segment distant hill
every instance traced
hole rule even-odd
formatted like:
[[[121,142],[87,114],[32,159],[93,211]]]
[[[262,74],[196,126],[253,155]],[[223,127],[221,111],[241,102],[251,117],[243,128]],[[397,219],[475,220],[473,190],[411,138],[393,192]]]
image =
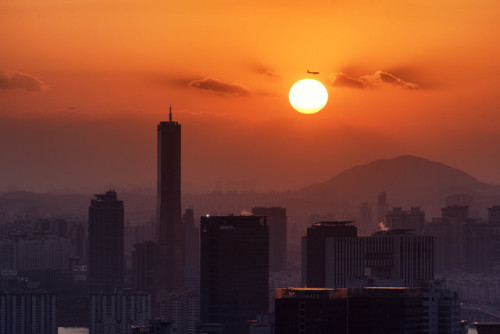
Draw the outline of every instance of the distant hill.
[[[484,183],[464,172],[444,164],[413,156],[407,155],[389,159],[377,160],[367,164],[353,167],[322,183],[314,184],[298,190],[294,192],[295,197],[324,202],[352,202],[373,201],[377,193],[386,190],[389,202],[395,200],[401,203],[412,202],[416,205],[434,202],[444,203],[444,197],[455,194],[469,194],[473,196],[482,198],[500,195],[500,187]]]

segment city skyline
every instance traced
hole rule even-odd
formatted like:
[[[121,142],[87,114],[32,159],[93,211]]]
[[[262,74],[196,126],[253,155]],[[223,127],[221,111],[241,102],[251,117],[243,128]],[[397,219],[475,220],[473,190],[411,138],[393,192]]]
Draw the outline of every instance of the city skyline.
[[[498,122],[499,52],[495,38],[498,34],[498,3],[493,1],[420,2],[411,4],[388,0],[383,2],[356,1],[320,2],[313,4],[277,1],[266,5],[248,1],[229,4],[223,1],[207,4],[196,0],[180,3],[153,1],[139,5],[132,2],[117,4],[107,0],[96,2],[43,0],[4,1],[0,6],[0,40],[7,52],[0,54],[0,151],[2,155],[0,190],[14,184],[20,189],[46,192],[52,188],[94,192],[111,183],[118,187],[155,186],[155,138],[150,129],[167,117],[168,106],[172,103],[177,121],[191,125],[184,134],[183,174],[188,192],[213,191],[222,183],[224,189],[287,190],[326,180],[347,168],[377,159],[412,154],[455,166],[486,182],[500,183],[500,159],[496,152],[500,137],[494,125]],[[299,115],[288,103],[288,91],[295,81],[309,76],[307,69],[321,73],[313,76],[327,86],[330,98],[325,108],[316,115]],[[210,165],[200,166],[199,161],[211,161]]]

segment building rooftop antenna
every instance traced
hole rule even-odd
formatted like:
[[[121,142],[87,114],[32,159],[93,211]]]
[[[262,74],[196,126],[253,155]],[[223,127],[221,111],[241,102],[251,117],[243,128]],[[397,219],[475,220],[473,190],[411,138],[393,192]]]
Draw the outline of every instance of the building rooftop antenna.
[[[169,121],[172,122],[172,108],[170,104],[169,118]]]

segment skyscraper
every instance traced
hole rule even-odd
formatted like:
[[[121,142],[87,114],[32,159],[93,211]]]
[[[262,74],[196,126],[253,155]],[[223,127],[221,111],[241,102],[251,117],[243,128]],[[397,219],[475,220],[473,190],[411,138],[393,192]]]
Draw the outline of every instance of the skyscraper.
[[[184,248],[181,218],[181,125],[176,122],[172,121],[172,113],[170,108],[169,122],[160,122],[157,127],[157,235],[159,246],[159,251],[157,292],[169,292],[183,287],[183,268],[184,259],[183,248]]]
[[[123,288],[124,260],[124,210],[123,201],[117,199],[116,191],[109,191],[104,194],[99,194],[95,195],[96,199],[93,199],[89,208],[89,275],[90,287],[92,291],[110,291]]]
[[[314,223],[311,227],[307,228],[307,240],[306,245],[307,249],[306,253],[307,259],[307,274],[306,279],[308,287],[325,288],[325,257],[326,259],[325,247],[327,238],[355,238],[357,235],[357,228],[351,224],[351,221],[339,221],[337,222],[322,222]]]
[[[286,270],[287,256],[287,222],[286,209],[279,207],[257,207],[252,209],[253,215],[267,216],[267,224],[269,227],[269,270],[273,272]]]
[[[257,314],[268,313],[268,288],[269,284],[268,247],[268,229],[265,217],[259,216],[211,216],[201,218],[201,323],[222,323],[226,334],[240,334],[248,333],[249,329],[248,321],[256,318]]]

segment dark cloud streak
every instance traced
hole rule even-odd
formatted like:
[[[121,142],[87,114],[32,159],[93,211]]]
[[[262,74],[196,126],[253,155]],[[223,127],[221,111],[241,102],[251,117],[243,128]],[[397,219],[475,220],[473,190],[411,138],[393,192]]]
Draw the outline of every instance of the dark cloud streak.
[[[241,84],[232,82],[233,83],[223,81],[219,79],[207,77],[202,79],[194,80],[190,81],[188,84],[189,87],[197,89],[210,91],[218,93],[222,95],[233,95],[246,96],[250,94],[249,90]]]

